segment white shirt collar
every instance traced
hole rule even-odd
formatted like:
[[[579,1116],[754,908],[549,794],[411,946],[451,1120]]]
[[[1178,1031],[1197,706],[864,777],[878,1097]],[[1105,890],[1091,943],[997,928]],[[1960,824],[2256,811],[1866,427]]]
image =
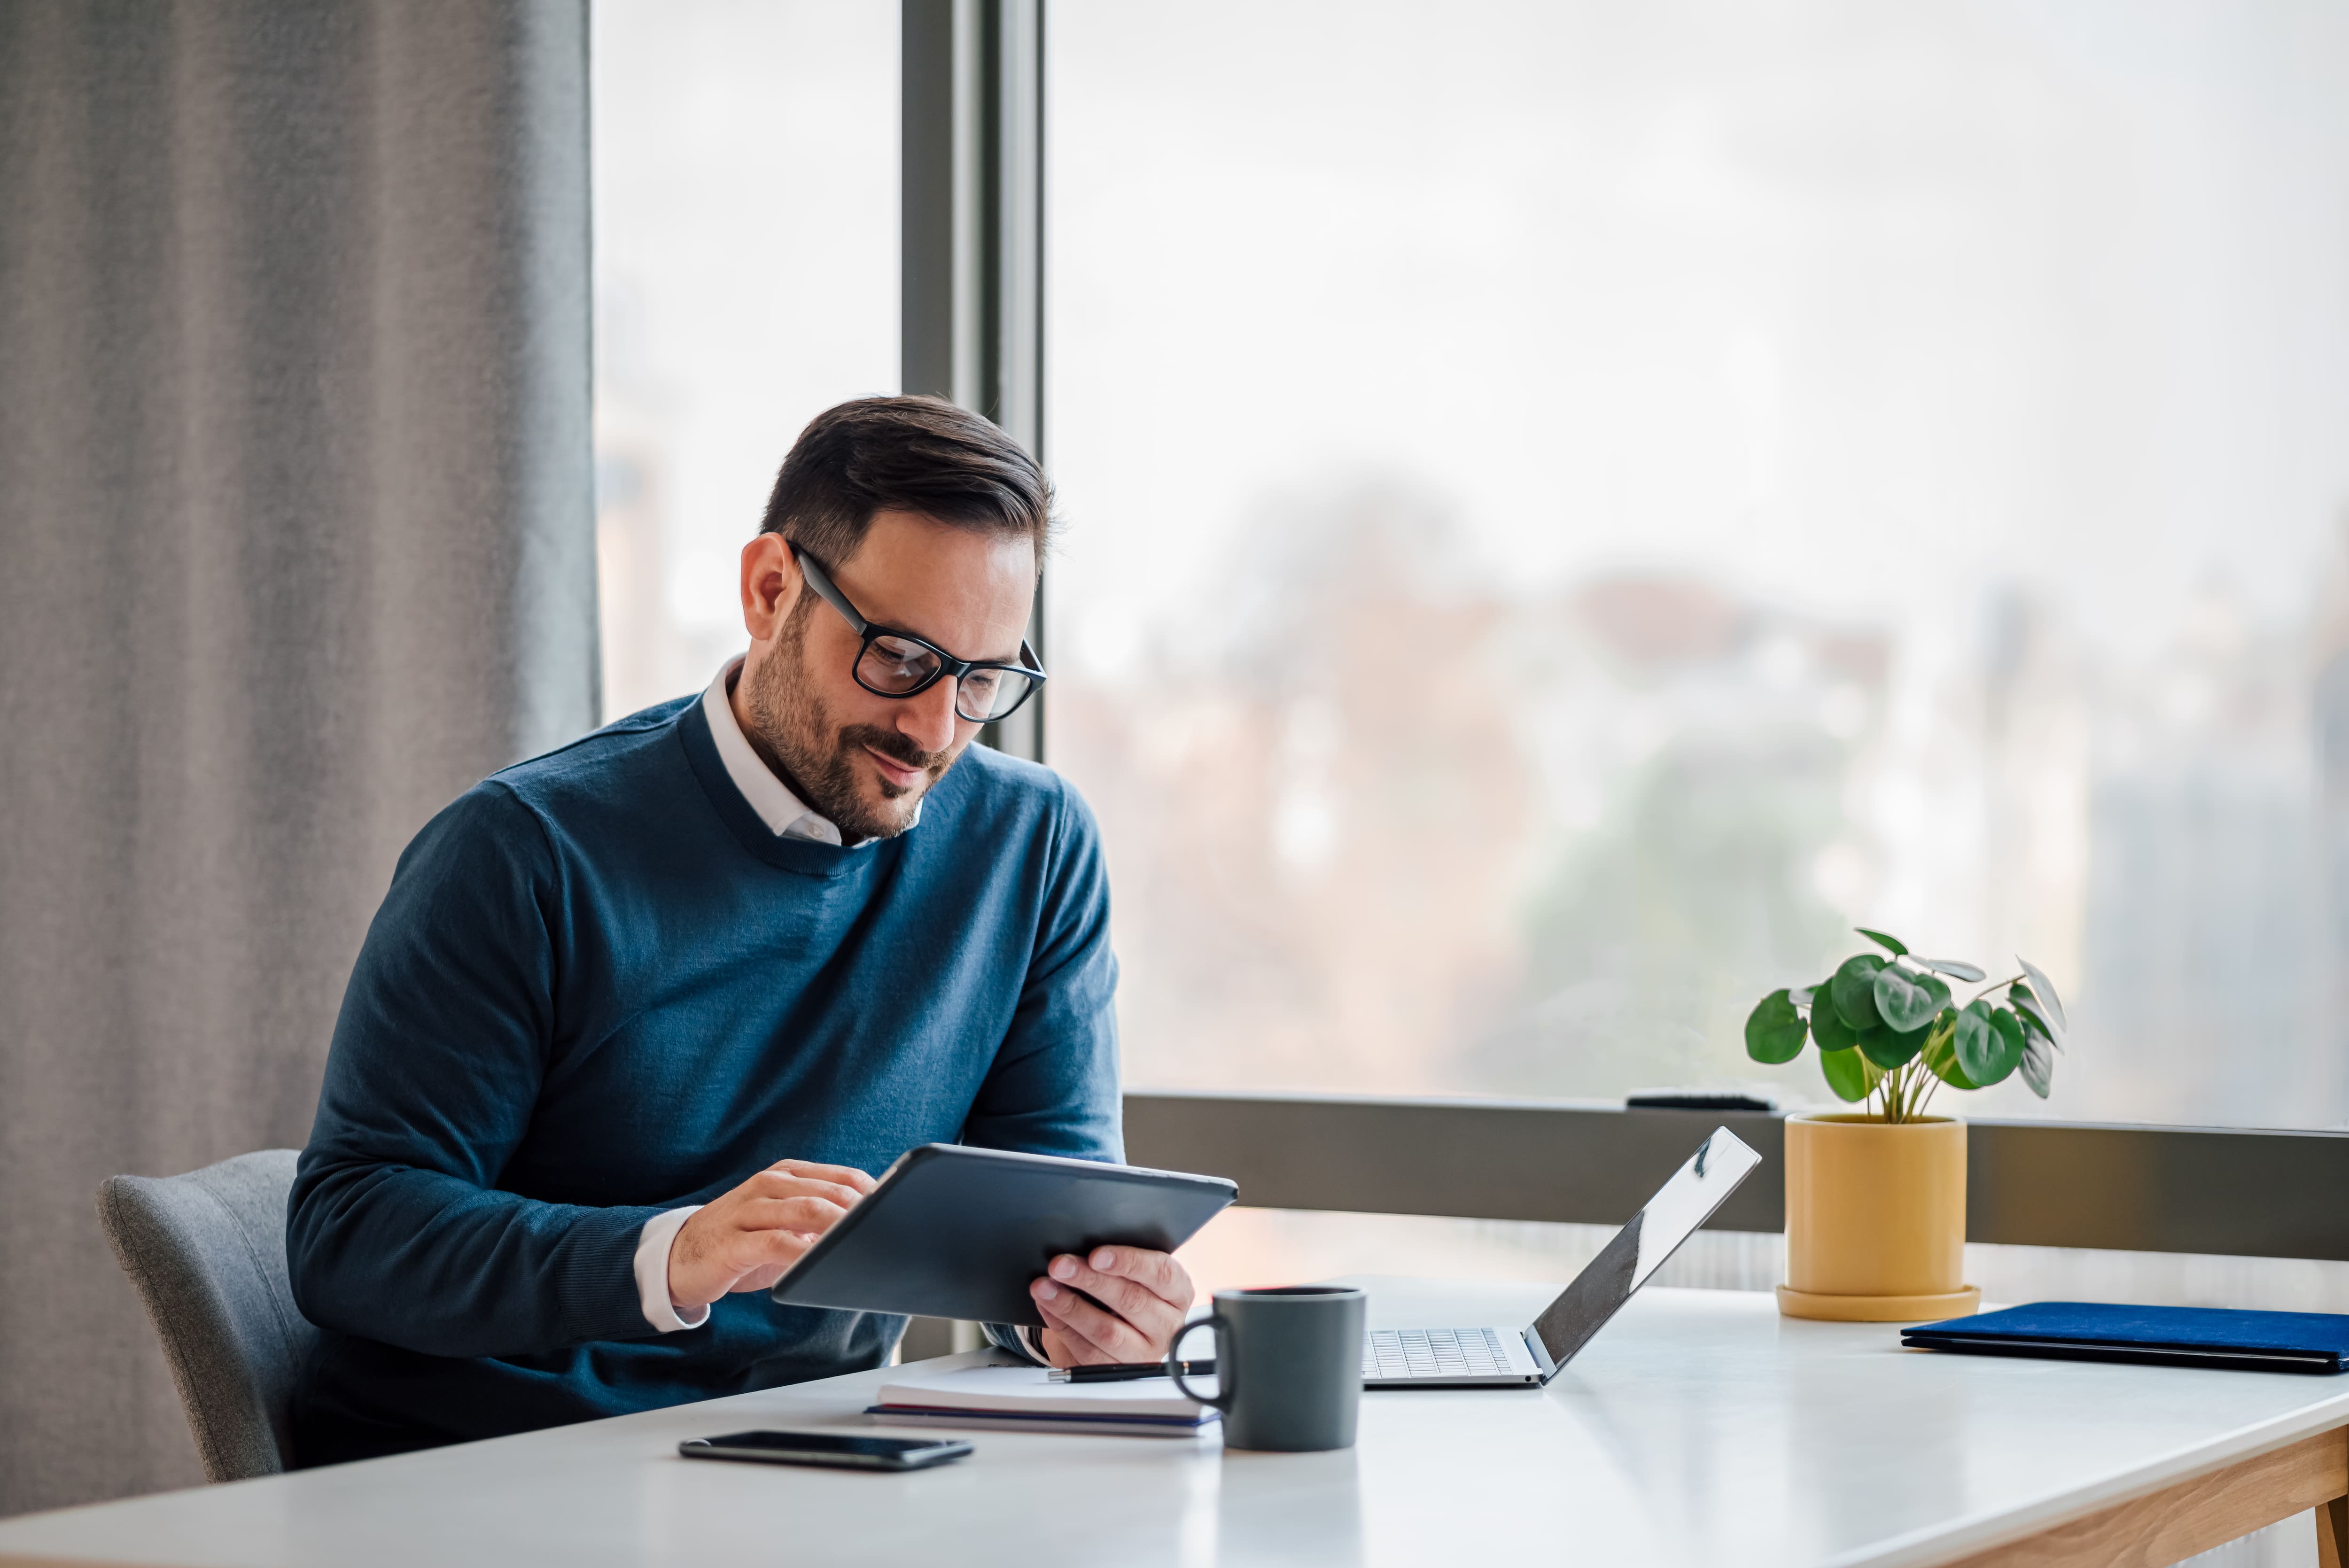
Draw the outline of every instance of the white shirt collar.
[[[743,736],[731,708],[730,691],[744,660],[739,655],[726,664],[706,691],[702,702],[716,748],[731,781],[764,824],[779,837],[804,839],[837,846],[843,842],[837,826],[805,805],[761,758]],[[908,830],[919,822],[922,802],[917,801]],[[868,838],[849,848],[863,848],[878,841]]]

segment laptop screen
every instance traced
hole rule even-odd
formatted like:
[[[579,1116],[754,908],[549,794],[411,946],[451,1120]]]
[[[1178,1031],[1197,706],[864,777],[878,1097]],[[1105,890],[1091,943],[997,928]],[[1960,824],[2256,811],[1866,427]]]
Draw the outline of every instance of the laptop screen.
[[[1724,1128],[1717,1130],[1531,1326],[1555,1367],[1564,1366],[1761,1162],[1761,1156]]]

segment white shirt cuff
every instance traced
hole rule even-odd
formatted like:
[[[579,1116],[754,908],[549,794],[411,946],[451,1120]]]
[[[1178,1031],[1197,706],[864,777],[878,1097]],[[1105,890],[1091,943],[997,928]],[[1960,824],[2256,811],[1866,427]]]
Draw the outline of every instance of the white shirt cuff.
[[[666,1211],[645,1222],[634,1257],[633,1272],[644,1316],[655,1330],[664,1333],[695,1329],[709,1322],[710,1307],[704,1304],[698,1317],[689,1321],[680,1316],[671,1299],[668,1287],[670,1253],[678,1233],[700,1204]]]

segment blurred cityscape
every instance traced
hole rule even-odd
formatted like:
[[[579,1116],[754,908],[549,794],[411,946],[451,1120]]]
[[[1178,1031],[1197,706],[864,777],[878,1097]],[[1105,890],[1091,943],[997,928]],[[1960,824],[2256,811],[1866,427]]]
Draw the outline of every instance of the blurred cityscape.
[[[1067,657],[1052,688],[1051,753],[1101,813],[1112,863],[1130,1076],[1146,1084],[1614,1098],[1637,1088],[1756,1085],[1791,1099],[1826,1098],[1814,1069],[1763,1069],[1744,1057],[1741,1021],[1763,991],[1819,977],[1857,947],[1851,920],[1892,906],[1927,910],[1914,935],[1971,937],[1957,955],[1996,965],[2020,951],[2061,978],[2077,1024],[2048,1112],[2075,1118],[2330,1127],[2349,1119],[2343,985],[2349,977],[2349,550],[2336,545],[2304,617],[2263,624],[2214,584],[2158,660],[2136,668],[2100,667],[2066,639],[2060,617],[2011,585],[1982,594],[1963,660],[1920,678],[1902,669],[1902,626],[1819,621],[1694,574],[1608,574],[1524,599],[1444,580],[1451,542],[1441,505],[1388,486],[1247,531],[1278,548],[1218,575],[1242,584],[1163,646],[1124,646],[1103,670]],[[2043,1108],[2013,1085],[1968,1103],[1973,1113],[2038,1114]]]
[[[1743,1016],[1767,988],[1819,979],[1868,924],[1985,966],[2028,955],[2062,985],[2075,1026],[2048,1103],[2013,1083],[1965,1100],[1965,1113],[2315,1127],[2349,1123],[2349,103],[2323,65],[2349,53],[2349,12],[2257,4],[1855,6],[1843,0],[1633,8],[1568,0],[1363,1],[1337,31],[1313,0],[1197,0],[1192,6],[1054,9],[1048,459],[1070,524],[1048,582],[1048,753],[1099,811],[1112,863],[1127,1081],[1135,1085],[1608,1098],[1642,1088],[1753,1086],[1796,1102],[1826,1097],[1811,1060],[1764,1069],[1743,1054]],[[615,0],[594,10],[599,516],[607,715],[696,689],[742,641],[732,571],[783,450],[814,412],[897,381],[896,5],[885,0]]]

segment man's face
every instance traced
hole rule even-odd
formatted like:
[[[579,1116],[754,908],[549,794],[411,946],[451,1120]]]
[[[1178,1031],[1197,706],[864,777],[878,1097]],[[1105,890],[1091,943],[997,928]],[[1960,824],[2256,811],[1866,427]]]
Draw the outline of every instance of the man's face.
[[[837,825],[845,842],[896,834],[909,825],[919,800],[981,727],[955,713],[955,681],[944,677],[913,697],[894,700],[865,690],[852,675],[864,641],[839,614],[807,587],[790,548],[778,535],[761,534],[742,553],[741,593],[751,645],[736,688],[734,708],[748,739],[812,809]],[[1017,663],[1035,591],[1036,558],[1028,537],[959,530],[912,513],[883,511],[848,561],[823,562],[842,593],[870,622],[918,635],[961,659]]]

